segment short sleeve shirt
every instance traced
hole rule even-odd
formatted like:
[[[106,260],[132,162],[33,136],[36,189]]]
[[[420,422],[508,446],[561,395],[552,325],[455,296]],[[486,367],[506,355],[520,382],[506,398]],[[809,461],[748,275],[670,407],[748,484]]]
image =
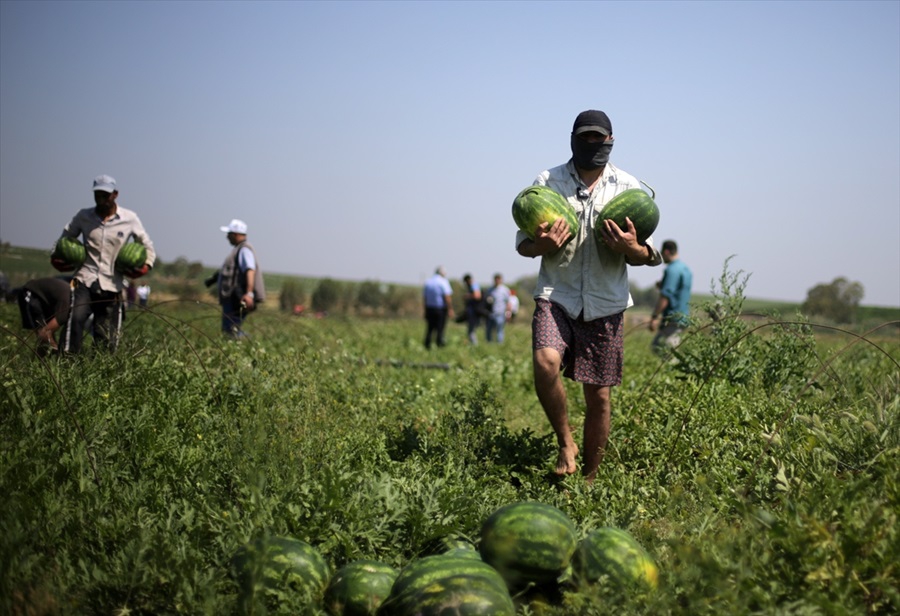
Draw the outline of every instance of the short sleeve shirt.
[[[445,277],[435,274],[426,281],[423,291],[425,306],[431,308],[446,308],[445,296],[452,296],[452,289],[448,280]]]
[[[687,265],[679,259],[668,264],[665,270],[660,288],[660,294],[668,299],[668,305],[663,313],[664,319],[671,319],[680,324],[684,324],[689,316],[689,303],[691,294],[692,274]]]
[[[490,289],[489,295],[492,299],[491,306],[491,313],[495,316],[505,315],[507,304],[510,298],[510,289],[505,285],[501,284]]]
[[[579,232],[571,241],[556,253],[542,257],[534,297],[549,300],[561,306],[569,317],[574,319],[583,314],[584,320],[589,321],[619,313],[634,304],[630,294],[625,256],[608,249],[594,240],[594,226],[603,222],[598,219],[602,207],[617,195],[629,189],[641,187],[637,178],[608,163],[592,192],[583,199],[578,198],[579,189],[587,190],[571,160],[565,164],[543,172],[535,180],[534,185],[546,185],[562,195],[574,209],[579,223]],[[529,236],[520,230],[516,236],[516,248]],[[645,242],[653,247],[652,237]]]
[[[245,272],[249,270],[255,270],[257,269],[254,251],[247,246],[243,246],[239,251],[238,256],[238,267],[241,272]]]

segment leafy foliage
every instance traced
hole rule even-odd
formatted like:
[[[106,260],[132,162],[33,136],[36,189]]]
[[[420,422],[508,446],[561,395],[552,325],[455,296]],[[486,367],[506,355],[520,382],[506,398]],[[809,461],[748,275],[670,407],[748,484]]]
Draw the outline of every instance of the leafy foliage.
[[[659,567],[659,589],[653,593],[623,595],[607,587],[553,597],[531,592],[518,600],[518,614],[891,614],[900,610],[900,540],[896,515],[900,508],[900,347],[895,334],[875,332],[862,339],[797,319],[793,323],[741,314],[744,278],[724,272],[718,321],[697,320],[671,363],[651,354],[649,332],[633,331],[626,339],[625,381],[614,393],[610,448],[595,483],[551,474],[556,446],[532,388],[529,322],[511,324],[504,345],[466,346],[464,327],[450,325],[449,344],[435,355],[422,348],[422,320],[299,319],[259,310],[248,323],[252,341],[230,342],[219,337],[217,305],[167,303],[128,317],[118,354],[90,353],[63,360],[36,357],[18,328],[16,306],[0,305],[0,493],[0,611],[7,613],[235,614],[240,590],[229,563],[239,547],[261,534],[296,537],[320,549],[332,569],[364,557],[400,568],[453,537],[475,541],[483,520],[503,504],[533,499],[566,511],[582,534],[606,525],[626,529],[646,548]],[[271,613],[322,614],[322,608],[288,592],[266,607]],[[583,410],[579,386],[567,382],[573,428],[580,432]]]

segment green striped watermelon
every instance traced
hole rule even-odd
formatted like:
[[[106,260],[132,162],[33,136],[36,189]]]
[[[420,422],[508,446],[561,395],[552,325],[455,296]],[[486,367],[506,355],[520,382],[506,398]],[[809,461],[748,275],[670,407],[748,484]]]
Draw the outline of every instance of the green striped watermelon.
[[[651,557],[632,535],[622,529],[607,527],[593,530],[579,542],[572,564],[573,581],[581,589],[595,584],[607,575],[609,585],[618,588],[631,588],[638,586],[655,589],[658,581],[658,570]]]
[[[147,257],[146,247],[142,244],[137,242],[131,242],[123,245],[118,254],[115,261],[116,268],[120,271],[126,271],[141,267],[145,264]]]
[[[520,502],[504,506],[495,511],[483,524],[479,549],[483,560],[498,570],[511,590],[517,590],[531,583],[539,584],[556,581],[565,571],[575,550],[578,540],[575,525],[565,513],[553,506],[537,502]]]
[[[496,570],[479,559],[449,554],[441,554],[421,558],[412,562],[401,571],[393,585],[390,595],[379,610],[379,616],[421,616],[433,614],[486,615],[511,616],[516,612],[504,580]]]
[[[658,207],[651,196],[639,188],[634,188],[625,191],[616,196],[603,207],[594,228],[595,238],[599,245],[604,245],[600,236],[601,220],[612,219],[623,231],[627,228],[625,217],[629,217],[634,225],[639,243],[643,244],[657,228],[660,216]]]
[[[248,605],[267,595],[289,591],[308,596],[313,601],[321,600],[329,580],[329,566],[318,550],[304,541],[290,537],[276,536],[259,538],[239,549],[231,561],[241,589],[241,605]]]
[[[464,536],[457,534],[451,534],[433,540],[426,548],[425,553],[429,555],[436,554],[440,554],[474,558],[480,560],[480,556],[474,543]]]
[[[513,218],[519,229],[533,240],[535,232],[538,226],[545,222],[551,224],[561,217],[565,218],[568,224],[571,235],[568,241],[578,235],[579,225],[574,208],[567,201],[564,197],[549,187],[541,185],[532,185],[522,190],[515,198],[512,207]]]
[[[83,264],[86,258],[86,250],[83,244],[77,238],[61,237],[57,242],[51,255],[52,258],[61,259],[70,265],[75,266],[79,266]]]
[[[372,616],[376,614],[379,607],[389,595],[394,582],[399,572],[388,564],[377,561],[362,559],[347,564],[340,568],[331,579],[325,592],[325,609],[332,616]]]

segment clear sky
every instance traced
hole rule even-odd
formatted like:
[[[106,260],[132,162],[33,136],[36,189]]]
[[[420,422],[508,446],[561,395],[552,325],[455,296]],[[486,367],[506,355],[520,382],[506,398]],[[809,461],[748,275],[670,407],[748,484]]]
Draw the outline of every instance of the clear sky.
[[[0,239],[18,245],[49,248],[78,209],[92,205],[91,180],[103,172],[118,179],[121,205],[137,211],[164,261],[184,258],[218,266],[230,248],[219,228],[234,217],[244,219],[265,271],[307,276],[418,284],[442,264],[453,279],[468,271],[485,284],[497,270],[510,280],[537,273],[538,262],[515,254],[511,200],[541,172],[568,160],[571,123],[582,109],[603,109],[611,116],[616,140],[612,161],[655,188],[662,219],[653,239],[675,238],[694,273],[694,290],[705,294],[731,255],[730,269],[750,274],[747,296],[801,302],[810,288],[840,276],[864,284],[863,304],[900,306],[900,1],[802,2],[49,2],[1,1],[0,6]],[[652,285],[662,268],[632,268],[629,275],[642,288]]]

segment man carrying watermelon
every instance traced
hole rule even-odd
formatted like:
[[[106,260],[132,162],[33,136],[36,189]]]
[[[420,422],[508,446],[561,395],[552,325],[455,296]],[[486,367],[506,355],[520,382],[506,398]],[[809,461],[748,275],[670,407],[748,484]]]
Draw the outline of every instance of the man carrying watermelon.
[[[633,221],[641,214],[635,211],[622,228],[611,220],[599,218],[600,211],[612,198],[629,189],[641,188],[636,178],[608,162],[614,140],[611,123],[606,113],[590,109],[577,115],[570,138],[572,158],[564,164],[542,172],[533,184],[548,187],[560,195],[573,210],[578,229],[573,230],[563,214],[551,222],[543,222],[527,232],[520,228],[516,237],[516,250],[523,256],[542,259],[534,296],[535,308],[533,319],[533,362],[536,393],[555,433],[559,448],[555,471],[559,475],[576,473],[579,449],[573,438],[569,424],[566,391],[561,380],[562,375],[582,384],[586,407],[583,434],[582,474],[588,482],[593,482],[606,449],[610,430],[611,389],[622,381],[624,311],[632,305],[626,265],[658,265],[663,262],[650,237],[641,244]]]
[[[225,260],[221,269],[206,280],[207,287],[217,282],[219,302],[222,308],[222,332],[227,336],[238,339],[247,337],[241,327],[248,314],[257,308],[257,304],[265,301],[265,286],[254,248],[247,240],[248,225],[240,219],[233,219],[229,224],[220,228],[233,248]]]
[[[134,279],[146,275],[155,262],[155,251],[151,240],[136,213],[117,204],[118,191],[115,179],[107,175],[100,175],[92,182],[95,206],[80,210],[64,228],[57,245],[64,243],[65,238],[75,239],[82,238],[84,246],[84,261],[77,265],[61,257],[55,246],[51,262],[58,271],[74,271],[71,315],[61,340],[63,352],[77,353],[81,350],[85,325],[92,315],[95,336],[113,352],[117,347],[123,315],[121,304],[124,287],[124,276]],[[125,268],[119,256],[132,237],[142,251],[125,251],[142,256],[142,263],[131,263]]]

